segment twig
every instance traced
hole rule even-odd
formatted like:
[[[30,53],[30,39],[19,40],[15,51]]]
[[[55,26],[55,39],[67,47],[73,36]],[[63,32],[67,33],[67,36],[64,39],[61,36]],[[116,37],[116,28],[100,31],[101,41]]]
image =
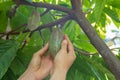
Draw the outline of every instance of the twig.
[[[22,50],[28,42],[26,38],[25,40],[21,48]],[[31,37],[33,33],[34,32],[30,32],[29,36],[27,38],[31,38]]]
[[[41,16],[41,17],[45,15],[45,14],[49,12],[49,9],[46,10],[46,11],[39,15]]]

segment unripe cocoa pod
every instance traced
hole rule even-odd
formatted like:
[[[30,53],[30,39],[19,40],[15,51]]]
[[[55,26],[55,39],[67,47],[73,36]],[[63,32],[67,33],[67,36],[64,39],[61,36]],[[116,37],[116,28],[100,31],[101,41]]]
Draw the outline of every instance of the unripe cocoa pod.
[[[32,31],[38,28],[39,27],[40,19],[40,13],[36,10],[34,10],[28,19],[28,23],[27,26],[30,31]]]
[[[54,58],[60,49],[61,47],[61,43],[64,37],[64,36],[60,28],[59,29],[58,27],[54,29],[51,35],[49,43],[49,51],[53,58]]]

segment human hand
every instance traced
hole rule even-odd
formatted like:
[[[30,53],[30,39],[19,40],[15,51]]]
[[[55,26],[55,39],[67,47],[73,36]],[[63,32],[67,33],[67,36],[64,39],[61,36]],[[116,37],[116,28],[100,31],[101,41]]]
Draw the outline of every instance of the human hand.
[[[57,54],[54,60],[54,66],[52,70],[52,75],[51,80],[65,80],[66,74],[69,69],[73,63],[76,57],[75,52],[74,54],[74,50],[72,44],[67,36],[65,34],[65,39],[63,41],[61,45],[61,49],[60,50]]]
[[[48,44],[46,44],[46,46],[39,51],[34,54],[32,59],[27,69],[23,74],[18,80],[41,80],[45,78],[49,73],[50,70],[52,66],[52,60],[50,55],[46,56],[43,56],[43,55],[48,49]]]

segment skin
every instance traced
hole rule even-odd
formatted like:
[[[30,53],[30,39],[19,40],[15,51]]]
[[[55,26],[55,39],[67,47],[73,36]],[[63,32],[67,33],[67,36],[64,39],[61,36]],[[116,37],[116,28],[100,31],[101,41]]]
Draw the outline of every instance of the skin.
[[[20,77],[18,80],[43,80],[46,76],[47,78],[48,74],[51,74],[51,76],[50,80],[64,80],[66,79],[66,75],[69,69],[73,63],[76,57],[72,44],[66,34],[64,37],[64,38],[63,42],[62,42],[60,51],[59,51],[53,61],[52,57],[50,55],[46,56],[44,56],[44,53],[46,53],[48,49],[48,44],[46,44],[46,46],[39,51],[34,54],[32,59],[27,69]]]
[[[54,60],[54,64],[52,73],[51,78],[50,80],[65,80],[66,79],[66,75],[69,69],[73,63],[76,57],[75,52],[74,54],[74,50],[72,44],[67,36],[65,34],[65,39],[63,41],[61,45],[61,49],[60,50],[57,54]]]
[[[49,73],[51,68],[52,68],[53,63],[51,58],[50,55],[46,56],[46,57],[42,55],[48,50],[48,44],[46,44],[46,46],[34,54],[32,59],[27,69],[23,74],[24,75],[20,76],[21,77],[17,80],[41,80],[45,78]]]

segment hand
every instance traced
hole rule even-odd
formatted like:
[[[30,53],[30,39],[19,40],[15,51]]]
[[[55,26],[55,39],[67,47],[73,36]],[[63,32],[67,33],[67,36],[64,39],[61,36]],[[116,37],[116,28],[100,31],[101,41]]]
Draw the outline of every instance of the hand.
[[[41,80],[45,78],[49,73],[53,63],[50,55],[46,56],[43,56],[43,55],[48,49],[48,43],[44,48],[34,54],[32,59],[27,69],[19,79],[20,80]]]
[[[65,39],[63,41],[61,45],[61,49],[60,50],[57,54],[54,60],[54,66],[52,72],[52,76],[50,80],[65,80],[66,74],[69,69],[73,63],[76,57],[75,52],[74,54],[74,50],[72,44],[67,36],[65,34]]]

